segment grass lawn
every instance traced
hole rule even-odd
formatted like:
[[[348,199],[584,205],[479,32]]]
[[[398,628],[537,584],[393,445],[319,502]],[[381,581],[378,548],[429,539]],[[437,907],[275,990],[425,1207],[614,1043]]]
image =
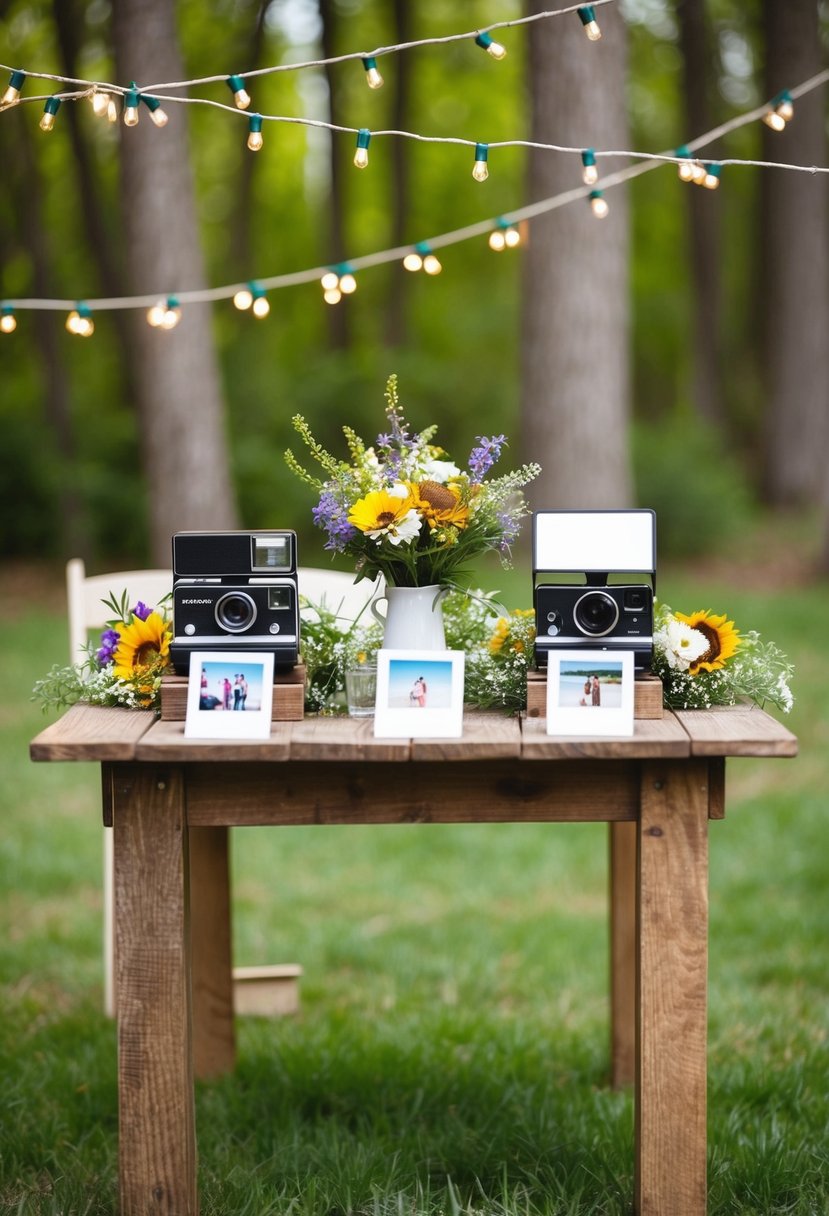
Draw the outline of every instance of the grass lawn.
[[[632,1208],[632,1097],[608,1090],[606,831],[603,825],[417,826],[403,828],[240,829],[233,835],[235,961],[245,964],[297,961],[303,965],[302,1012],[296,1019],[241,1022],[238,1073],[197,1090],[202,1211],[213,1214],[337,1216],[348,1213],[616,1214]],[[790,577],[785,565],[759,572],[660,573],[660,594],[676,609],[711,607],[772,638],[798,665],[791,727],[801,736],[801,756],[795,761],[728,762],[728,818],[711,825],[709,1180],[711,1215],[829,1212],[829,849],[827,843],[829,716],[826,583]],[[67,641],[59,578],[3,579],[0,604],[2,662],[0,836],[0,1074],[0,1213],[72,1215],[117,1209],[115,1028],[100,1013],[101,843],[97,765],[31,765],[26,746],[45,720],[28,695],[35,678],[65,656]],[[523,573],[506,589],[519,607],[531,600]]]

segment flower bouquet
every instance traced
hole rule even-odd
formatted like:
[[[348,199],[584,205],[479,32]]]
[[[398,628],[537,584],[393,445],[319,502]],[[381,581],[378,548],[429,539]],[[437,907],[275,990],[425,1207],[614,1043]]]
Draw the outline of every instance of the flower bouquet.
[[[479,437],[463,471],[434,443],[435,425],[412,435],[399,406],[396,376],[389,377],[386,392],[388,429],[369,446],[348,426],[343,427],[351,461],[338,460],[316,441],[302,415],[295,416],[292,423],[325,475],[317,478],[301,465],[290,449],[284,455],[289,468],[320,494],[313,512],[314,523],[327,533],[326,549],[356,558],[356,581],[381,575],[391,587],[455,587],[468,559],[491,548],[499,552],[505,566],[527,509],[519,491],[541,471],[534,462],[499,477],[486,479],[506,443],[505,436]]]
[[[762,706],[767,700],[785,712],[790,712],[793,704],[790,682],[793,675],[793,666],[774,644],[763,641],[756,631],[741,633],[725,615],[716,615],[707,610],[697,611],[689,615],[673,611],[664,603],[655,606],[653,672],[663,680],[663,704],[672,709],[709,708],[716,705],[731,705],[744,698]]]
[[[66,667],[57,665],[33,687],[33,698],[41,701],[44,707],[65,707],[82,700],[96,705],[146,709],[159,709],[162,676],[170,671],[169,650],[172,632],[165,605],[152,609],[140,601],[130,609],[125,591],[118,600],[112,594],[102,602],[115,613],[103,633],[98,646],[89,645],[85,662]]]

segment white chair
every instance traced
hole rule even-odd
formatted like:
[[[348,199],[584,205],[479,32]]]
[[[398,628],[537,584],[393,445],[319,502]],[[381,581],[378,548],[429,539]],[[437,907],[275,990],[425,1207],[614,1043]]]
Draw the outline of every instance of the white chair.
[[[90,631],[100,631],[114,614],[102,603],[110,594],[119,597],[125,590],[130,606],[141,600],[153,608],[172,591],[173,577],[171,570],[159,569],[119,571],[87,577],[83,560],[75,558],[67,562],[66,573],[70,660],[73,664],[85,659]],[[350,574],[338,571],[301,567],[298,571],[299,592],[313,604],[327,607],[342,619],[344,628],[364,612],[370,599],[380,592],[380,584],[364,581],[355,585]],[[114,932],[113,837],[112,828],[104,828],[103,935],[104,987],[104,1009],[107,1016],[114,1016]],[[240,969],[234,969],[234,979],[254,980],[253,970],[261,977],[263,969]],[[285,967],[289,980],[298,974],[298,968]],[[264,969],[270,974],[284,969],[277,967]],[[240,1012],[247,1007],[238,1002]]]

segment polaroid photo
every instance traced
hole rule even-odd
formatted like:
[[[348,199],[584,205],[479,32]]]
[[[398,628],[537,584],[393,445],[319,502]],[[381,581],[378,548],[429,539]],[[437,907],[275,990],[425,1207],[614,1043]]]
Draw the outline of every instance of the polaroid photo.
[[[630,737],[634,732],[634,656],[632,651],[611,653],[600,650],[562,650],[549,653],[547,679],[547,731],[548,735]]]
[[[185,737],[224,739],[266,739],[270,736],[273,691],[274,653],[208,652],[193,652],[190,657],[190,666],[185,731]]]
[[[464,651],[426,651],[395,649],[380,649],[377,658],[377,687],[374,726],[374,736],[384,738],[429,737],[461,737],[463,727]]]

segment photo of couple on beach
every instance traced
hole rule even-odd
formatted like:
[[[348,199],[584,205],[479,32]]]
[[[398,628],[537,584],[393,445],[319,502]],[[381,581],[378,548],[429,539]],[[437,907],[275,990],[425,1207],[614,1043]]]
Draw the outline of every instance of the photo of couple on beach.
[[[560,708],[584,707],[594,709],[619,709],[622,704],[622,663],[606,659],[599,663],[563,660],[560,665],[558,704]]]

